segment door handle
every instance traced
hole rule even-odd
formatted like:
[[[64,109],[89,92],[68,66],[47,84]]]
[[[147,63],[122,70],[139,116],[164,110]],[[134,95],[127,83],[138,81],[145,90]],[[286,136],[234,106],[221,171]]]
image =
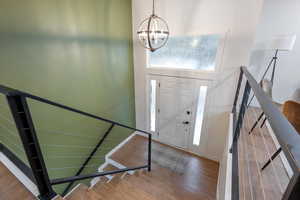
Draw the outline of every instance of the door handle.
[[[183,124],[187,124],[185,125],[189,124],[189,121],[184,121]]]

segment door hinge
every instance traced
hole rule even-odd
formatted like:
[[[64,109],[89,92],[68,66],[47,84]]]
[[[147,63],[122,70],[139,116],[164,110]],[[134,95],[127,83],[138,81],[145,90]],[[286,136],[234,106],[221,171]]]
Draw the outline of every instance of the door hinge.
[[[158,137],[160,133],[158,131],[157,133]]]
[[[157,112],[158,110],[158,113],[160,113],[160,109],[158,108]]]
[[[158,87],[161,87],[161,83],[158,83]]]

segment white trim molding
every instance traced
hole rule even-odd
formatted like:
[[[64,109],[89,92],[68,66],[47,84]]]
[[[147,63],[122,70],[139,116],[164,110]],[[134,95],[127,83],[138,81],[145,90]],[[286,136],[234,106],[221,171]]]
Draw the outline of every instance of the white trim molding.
[[[29,190],[33,195],[37,197],[39,194],[38,188],[37,187],[21,170],[1,152],[0,153],[0,160],[13,175]]]
[[[142,134],[136,131],[133,133],[119,144],[115,147],[109,152],[106,154],[105,158],[105,162],[98,168],[98,172],[103,172],[103,170],[106,166],[110,164],[111,165],[119,169],[122,169],[127,167],[111,159],[110,157],[122,147],[128,142],[136,135],[142,135]],[[96,184],[100,181],[100,178],[98,177],[93,179],[92,179],[90,183],[90,187],[94,186]],[[113,175],[108,175],[104,177],[108,178],[110,181],[113,177]],[[134,171],[128,171],[129,174],[132,175],[134,174]]]
[[[223,158],[220,163],[218,180],[217,191],[217,200],[231,200],[232,170],[232,154],[230,153],[230,149],[232,144],[233,134],[233,115],[234,114],[230,113],[229,121],[228,136],[226,142],[225,148],[224,149]]]

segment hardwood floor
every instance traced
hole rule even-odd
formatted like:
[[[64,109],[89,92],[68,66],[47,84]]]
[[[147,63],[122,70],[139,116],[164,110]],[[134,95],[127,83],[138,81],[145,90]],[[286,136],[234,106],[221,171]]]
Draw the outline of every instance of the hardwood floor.
[[[34,200],[35,198],[25,187],[21,182],[19,182],[15,176],[1,163],[0,164],[0,200]]]
[[[168,146],[153,142],[152,167],[152,171],[142,170],[135,171],[133,175],[126,173],[113,174],[112,178],[102,177],[98,183],[89,189],[87,185],[80,184],[66,196],[63,198],[58,196],[56,200],[215,200],[219,165],[216,162],[195,156],[191,154],[172,148]],[[147,139],[141,136],[135,136],[120,149],[112,155],[111,159],[127,167],[143,165],[147,163]],[[31,193],[2,165],[0,165],[0,200],[30,200],[35,199]],[[103,171],[109,171],[117,169],[113,166],[109,165]]]
[[[239,141],[239,161],[240,195],[241,200],[255,199],[268,200],[272,199],[273,200],[281,199],[289,180],[289,177],[280,157],[279,155],[265,170],[261,171],[261,168],[265,163],[277,149],[271,136],[266,126],[259,128],[260,124],[254,130],[250,136],[248,133],[253,124],[261,112],[261,110],[256,108],[249,108],[246,113],[244,123]]]
[[[216,191],[218,175],[218,170],[219,166],[217,162],[195,156],[190,154],[156,142],[153,142],[152,149],[152,171],[145,173],[140,179],[129,177],[129,180],[133,179],[132,181],[135,186],[157,197],[163,197],[160,195],[168,195],[170,198],[165,197],[165,199],[187,199],[191,200],[210,199],[216,199]],[[116,161],[127,167],[132,167],[147,164],[147,139],[141,136],[135,136],[125,145],[114,154],[113,154],[111,158]]]

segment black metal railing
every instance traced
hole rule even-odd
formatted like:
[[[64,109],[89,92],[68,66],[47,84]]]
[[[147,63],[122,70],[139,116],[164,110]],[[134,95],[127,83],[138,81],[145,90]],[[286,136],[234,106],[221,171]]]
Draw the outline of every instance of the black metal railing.
[[[151,144],[152,140],[151,133],[141,130],[98,116],[76,109],[36,96],[4,86],[0,86],[0,92],[6,97],[11,114],[13,118],[28,161],[29,167],[23,162],[3,144],[0,145],[0,150],[5,153],[6,151],[8,157],[13,159],[16,165],[17,166],[35,183],[39,191],[39,198],[47,200],[51,199],[57,195],[51,186],[59,184],[68,183],[68,184],[63,193],[64,196],[76,181],[125,172],[145,168],[151,171]],[[39,141],[37,136],[36,129],[31,116],[31,112],[26,99],[30,99],[50,105],[91,118],[109,123],[110,126],[90,153],[74,176],[51,179],[49,177],[48,172],[41,149]],[[111,171],[92,173],[84,175],[81,174],[90,161],[106,139],[115,126],[118,126],[142,133],[148,135],[148,162],[142,166],[133,167]]]
[[[249,107],[247,106],[250,92],[252,91],[260,106],[260,108],[268,120],[269,125],[273,131],[282,151],[288,162],[293,172],[293,174],[284,190],[282,197],[279,199],[292,200],[300,199],[300,136],[296,130],[273,103],[271,99],[265,93],[254,78],[248,71],[246,67],[241,67],[237,88],[232,110],[233,118],[233,138],[231,150],[232,156],[232,200],[240,200],[240,186],[239,165],[239,143],[240,135],[245,133],[241,130],[245,121],[245,114]],[[241,86],[245,87],[243,93],[241,93]],[[269,157],[268,163],[272,161],[273,157]],[[278,155],[278,152],[272,155]],[[261,170],[264,170],[264,166]],[[238,97],[242,96],[242,98]]]

